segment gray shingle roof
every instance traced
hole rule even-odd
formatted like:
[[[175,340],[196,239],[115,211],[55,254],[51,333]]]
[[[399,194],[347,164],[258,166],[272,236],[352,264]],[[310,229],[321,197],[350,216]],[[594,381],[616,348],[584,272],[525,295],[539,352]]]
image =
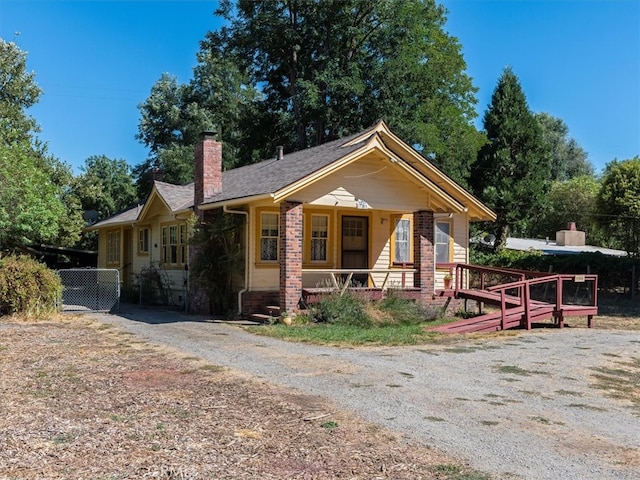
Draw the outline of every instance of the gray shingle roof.
[[[176,185],[164,182],[155,181],[154,184],[158,193],[168,205],[172,212],[176,212],[193,206],[194,190],[194,184],[192,183],[185,185]]]
[[[314,147],[285,155],[281,160],[271,159],[223,172],[222,177],[222,193],[205,199],[203,204],[219,202],[273,193],[317,171],[356,150],[368,141],[375,128],[373,127],[348,137],[343,138]],[[194,184],[176,185],[155,180],[154,185],[158,193],[173,212],[194,208]],[[138,206],[96,223],[92,228],[135,221],[144,206]],[[344,145],[361,136],[362,140],[352,145]]]
[[[100,227],[111,225],[118,225],[126,223],[131,223],[136,221],[140,212],[142,211],[143,205],[138,205],[131,208],[100,221],[99,221],[87,229],[89,230]]]
[[[205,199],[203,204],[212,203],[266,194],[273,193],[313,173],[360,148],[366,141],[368,137],[351,146],[343,146],[348,142],[375,129],[371,127],[363,132],[314,147],[285,155],[281,160],[272,159],[223,172],[222,179],[222,193]]]

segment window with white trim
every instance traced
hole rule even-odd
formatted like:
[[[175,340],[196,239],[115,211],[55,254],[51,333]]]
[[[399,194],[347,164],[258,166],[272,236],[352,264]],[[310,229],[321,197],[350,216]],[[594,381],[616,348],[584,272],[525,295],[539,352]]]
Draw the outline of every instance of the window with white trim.
[[[107,264],[116,264],[120,262],[120,231],[113,231],[107,233]]]
[[[326,215],[311,215],[311,261],[326,262],[328,259],[327,249],[328,243],[328,231],[329,217]]]
[[[140,228],[138,232],[138,254],[149,254],[150,229],[149,228]]]
[[[435,247],[436,263],[447,263],[452,262],[451,253],[452,255],[451,242],[451,223],[448,221],[437,221],[435,231]]]
[[[410,263],[411,261],[410,241],[411,229],[411,221],[406,218],[396,218],[395,222],[393,240],[394,238],[394,252],[393,263]]]
[[[260,261],[278,261],[279,230],[279,215],[276,213],[261,213],[260,240]]]

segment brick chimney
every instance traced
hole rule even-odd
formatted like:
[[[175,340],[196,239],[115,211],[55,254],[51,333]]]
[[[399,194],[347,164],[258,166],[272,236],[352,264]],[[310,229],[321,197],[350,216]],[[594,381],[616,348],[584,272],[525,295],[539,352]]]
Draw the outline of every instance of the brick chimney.
[[[222,192],[222,144],[216,140],[216,133],[212,131],[202,132],[200,141],[195,147],[195,168],[194,191],[194,205],[197,206],[203,203],[204,199],[211,197]]]
[[[162,182],[164,177],[164,170],[161,168],[157,167],[153,167],[151,171],[152,180],[154,181],[158,181]]]

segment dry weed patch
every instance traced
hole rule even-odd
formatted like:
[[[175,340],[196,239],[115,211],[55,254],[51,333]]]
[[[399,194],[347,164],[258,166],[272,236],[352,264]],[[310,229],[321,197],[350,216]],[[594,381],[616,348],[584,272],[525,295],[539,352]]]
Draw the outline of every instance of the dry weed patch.
[[[388,431],[369,424],[318,399],[267,385],[202,361],[142,343],[116,329],[78,317],[63,317],[50,321],[33,322],[26,319],[0,319],[0,478],[23,479],[110,479],[171,478],[224,479],[341,478],[448,479],[449,474],[434,469],[434,465],[449,464],[450,460],[426,447],[411,445]]]

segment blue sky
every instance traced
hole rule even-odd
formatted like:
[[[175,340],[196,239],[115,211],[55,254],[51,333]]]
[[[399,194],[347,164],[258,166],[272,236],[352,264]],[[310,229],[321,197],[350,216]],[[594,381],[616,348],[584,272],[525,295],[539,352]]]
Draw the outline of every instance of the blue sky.
[[[133,166],[146,159],[147,150],[135,140],[139,115],[137,106],[147,98],[151,88],[163,72],[171,73],[184,83],[190,79],[200,41],[208,30],[216,29],[221,23],[212,15],[218,3],[209,1],[124,1],[0,0],[0,38],[15,42],[28,53],[28,68],[36,73],[36,81],[44,91],[39,103],[29,111],[42,127],[41,139],[48,142],[50,152],[78,170],[89,156],[103,154],[111,158],[122,158]],[[547,112],[564,120],[571,134],[587,152],[597,171],[613,158],[626,159],[640,154],[640,1],[629,0],[443,0],[449,12],[445,29],[460,40],[470,76],[478,89],[478,127],[502,70],[509,64],[520,80],[533,112]]]

